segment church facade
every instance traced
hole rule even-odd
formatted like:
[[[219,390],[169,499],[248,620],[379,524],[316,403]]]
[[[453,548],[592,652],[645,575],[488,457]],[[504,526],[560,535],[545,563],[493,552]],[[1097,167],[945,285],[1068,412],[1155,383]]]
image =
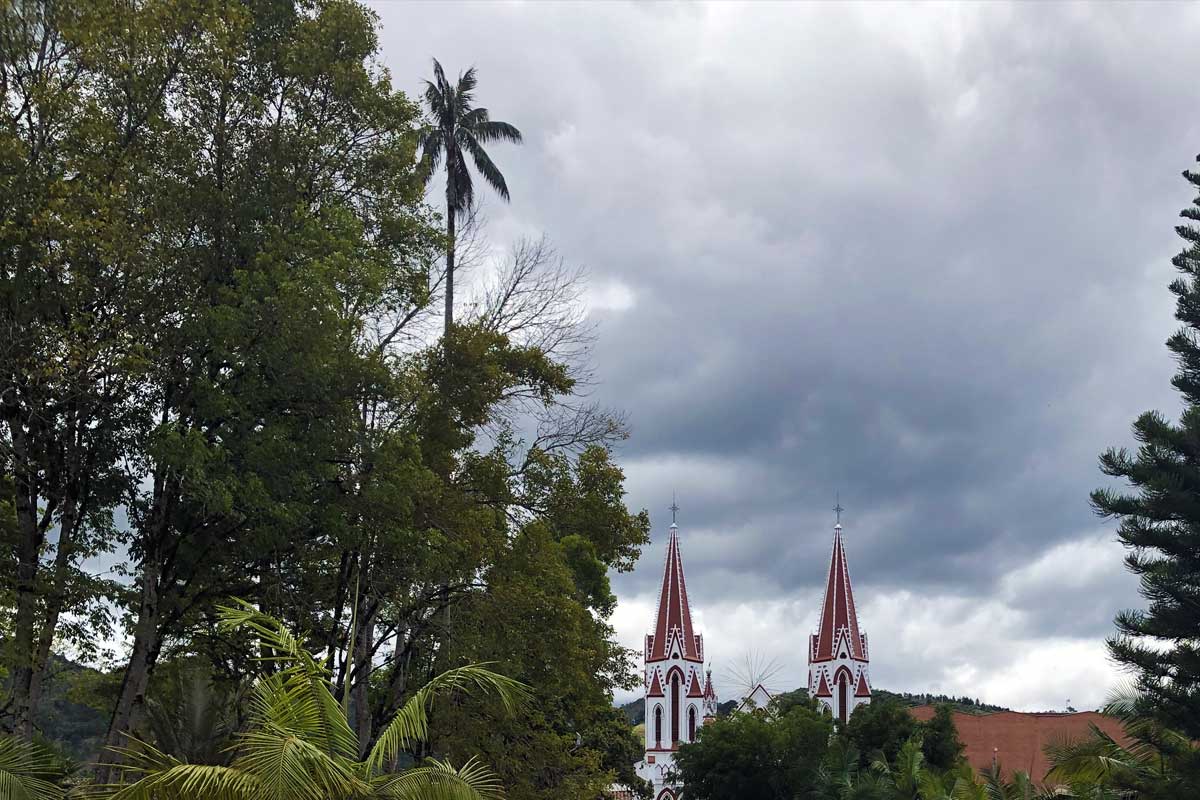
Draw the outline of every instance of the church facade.
[[[671,522],[656,617],[644,643],[644,673],[645,753],[635,770],[639,776],[653,785],[652,800],[679,800],[682,789],[673,773],[675,754],[680,746],[696,740],[699,728],[716,717],[718,701],[710,670],[705,669],[704,638],[693,625],[676,522]],[[825,592],[817,631],[808,640],[808,689],[840,723],[846,721],[855,708],[871,701],[868,638],[859,628],[842,536],[839,507]],[[761,684],[741,703],[743,711],[765,708],[771,696]],[[615,796],[633,795],[622,787]]]

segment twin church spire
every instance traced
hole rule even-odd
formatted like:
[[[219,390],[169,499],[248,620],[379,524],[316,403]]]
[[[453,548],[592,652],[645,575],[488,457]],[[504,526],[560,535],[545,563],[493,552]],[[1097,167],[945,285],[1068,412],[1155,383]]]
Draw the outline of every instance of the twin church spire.
[[[679,746],[695,740],[700,726],[716,717],[718,701],[710,670],[702,670],[705,657],[703,635],[695,631],[686,584],[676,516],[679,509],[674,501],[654,630],[646,636],[644,652],[645,722],[645,759],[637,765],[637,774],[654,785],[654,800],[676,800],[682,788],[672,778],[673,757]],[[855,707],[870,701],[868,639],[859,627],[842,535],[841,507],[839,502],[826,587],[818,628],[808,641],[809,690],[836,718],[844,722]]]

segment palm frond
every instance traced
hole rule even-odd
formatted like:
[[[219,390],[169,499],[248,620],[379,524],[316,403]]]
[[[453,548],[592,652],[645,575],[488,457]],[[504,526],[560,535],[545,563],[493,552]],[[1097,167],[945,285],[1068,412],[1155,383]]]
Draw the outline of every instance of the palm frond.
[[[422,92],[427,106],[435,120],[441,121],[444,106],[444,98],[438,85],[429,81],[424,81],[424,88]]]
[[[437,58],[432,59],[435,79],[437,86],[440,90],[449,86],[449,82],[447,80],[443,68]]]
[[[440,128],[436,126],[428,126],[419,133],[420,151],[420,169],[426,184],[437,171],[441,164],[443,156],[443,139]]]
[[[466,211],[472,205],[474,189],[472,177],[460,150],[453,159],[453,172],[446,177],[452,185],[450,194],[452,199],[450,211],[460,214]],[[452,146],[458,151],[460,146],[456,143]]]
[[[351,757],[358,754],[358,742],[329,686],[327,669],[307,651],[283,623],[259,611],[246,601],[234,600],[235,606],[218,606],[222,628],[247,628],[255,633],[261,644],[277,654],[266,659],[287,665],[275,675],[263,678],[255,685],[253,710],[263,715],[257,720],[310,738],[327,753]]]
[[[1101,782],[1116,773],[1137,771],[1139,764],[1138,759],[1093,724],[1090,737],[1080,740],[1053,740],[1043,748],[1052,766],[1046,777],[1048,781],[1068,783],[1074,781]]]
[[[460,75],[453,91],[456,118],[460,119],[471,110],[473,102],[473,92],[477,85],[476,69],[473,65]]]
[[[15,737],[2,737],[0,741],[0,797],[16,800],[57,800],[64,796],[64,792],[54,781],[59,775],[60,770],[52,752],[45,748]]]
[[[503,797],[503,789],[498,779],[490,769],[473,757],[461,767],[457,769],[447,762],[430,759],[425,765],[407,770],[402,773],[379,780],[374,788],[380,796],[397,800],[494,800]]]
[[[479,124],[470,126],[472,132],[479,141],[483,143],[495,141],[505,141],[517,144],[523,143],[523,136],[516,127],[506,122],[485,120]],[[486,109],[481,109],[486,114]]]
[[[261,788],[251,775],[233,767],[177,763],[163,770],[149,774],[132,783],[103,788],[100,793],[109,800],[191,800],[198,797],[207,800],[257,800],[263,796]]]
[[[301,737],[268,725],[245,734],[239,739],[239,754],[233,766],[252,778],[261,788],[261,797],[277,800],[326,800],[326,798],[351,796],[365,788],[358,780],[349,764],[343,759],[328,753]]]
[[[428,715],[435,699],[440,695],[450,693],[485,693],[497,697],[509,713],[527,698],[529,690],[524,684],[490,670],[487,664],[474,664],[445,671],[431,680],[411,697],[384,728],[369,755],[366,762],[368,774],[376,774],[384,764],[389,762],[403,749],[416,742],[425,740],[428,735]]]
[[[506,202],[510,199],[506,182],[502,174],[492,161],[487,153],[472,133],[464,128],[459,128],[457,140],[470,155],[476,167],[486,180]]]

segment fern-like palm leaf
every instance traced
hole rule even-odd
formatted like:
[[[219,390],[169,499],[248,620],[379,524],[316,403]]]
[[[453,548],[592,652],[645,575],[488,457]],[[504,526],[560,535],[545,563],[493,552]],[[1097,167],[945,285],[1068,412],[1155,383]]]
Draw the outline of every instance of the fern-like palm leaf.
[[[0,798],[10,798],[14,800],[58,800],[64,796],[63,790],[54,782],[60,771],[53,755],[50,751],[40,746],[15,737],[0,737]]]
[[[521,683],[488,669],[486,664],[475,664],[448,670],[440,674],[415,693],[396,714],[381,733],[366,760],[368,774],[374,775],[408,746],[427,737],[429,712],[436,697],[449,693],[486,693],[497,697],[507,711],[511,711],[528,696],[528,689]]]

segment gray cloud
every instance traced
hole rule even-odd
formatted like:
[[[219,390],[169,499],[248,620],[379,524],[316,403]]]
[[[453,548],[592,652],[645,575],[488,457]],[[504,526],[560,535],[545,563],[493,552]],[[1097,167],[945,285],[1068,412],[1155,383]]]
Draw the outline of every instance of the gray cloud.
[[[526,132],[526,146],[494,150],[514,195],[511,206],[488,205],[496,241],[546,231],[568,259],[588,266],[595,287],[617,288],[627,301],[595,311],[603,334],[596,355],[599,399],[629,412],[635,435],[621,451],[633,505],[649,508],[659,529],[638,570],[615,581],[628,604],[654,595],[669,494],[678,489],[692,602],[731,640],[719,650],[734,655],[750,641],[713,617],[715,609],[770,608],[817,594],[824,574],[834,493],[841,490],[859,599],[909,597],[863,622],[873,632],[877,670],[896,688],[939,688],[929,655],[879,624],[920,631],[927,603],[967,619],[1001,607],[1013,625],[963,629],[962,666],[943,685],[975,684],[1001,694],[993,702],[1043,703],[1015,680],[1022,658],[1102,657],[1099,645],[1115,610],[1138,599],[1113,547],[1100,551],[1115,564],[1082,581],[1028,576],[1032,564],[1072,572],[1075,544],[1107,536],[1087,507],[1087,492],[1100,482],[1095,456],[1109,444],[1128,444],[1130,420],[1147,407],[1176,412],[1164,339],[1173,327],[1169,282],[1175,214],[1192,198],[1178,174],[1200,149],[1200,118],[1187,107],[1199,62],[1200,10],[1184,5],[740,6],[508,3],[379,5],[384,53],[398,86],[415,90],[435,55],[452,71],[474,63],[480,70],[479,100]],[[1107,667],[1101,663],[1076,676],[1098,697]],[[993,650],[978,643],[989,636],[1009,637]]]

